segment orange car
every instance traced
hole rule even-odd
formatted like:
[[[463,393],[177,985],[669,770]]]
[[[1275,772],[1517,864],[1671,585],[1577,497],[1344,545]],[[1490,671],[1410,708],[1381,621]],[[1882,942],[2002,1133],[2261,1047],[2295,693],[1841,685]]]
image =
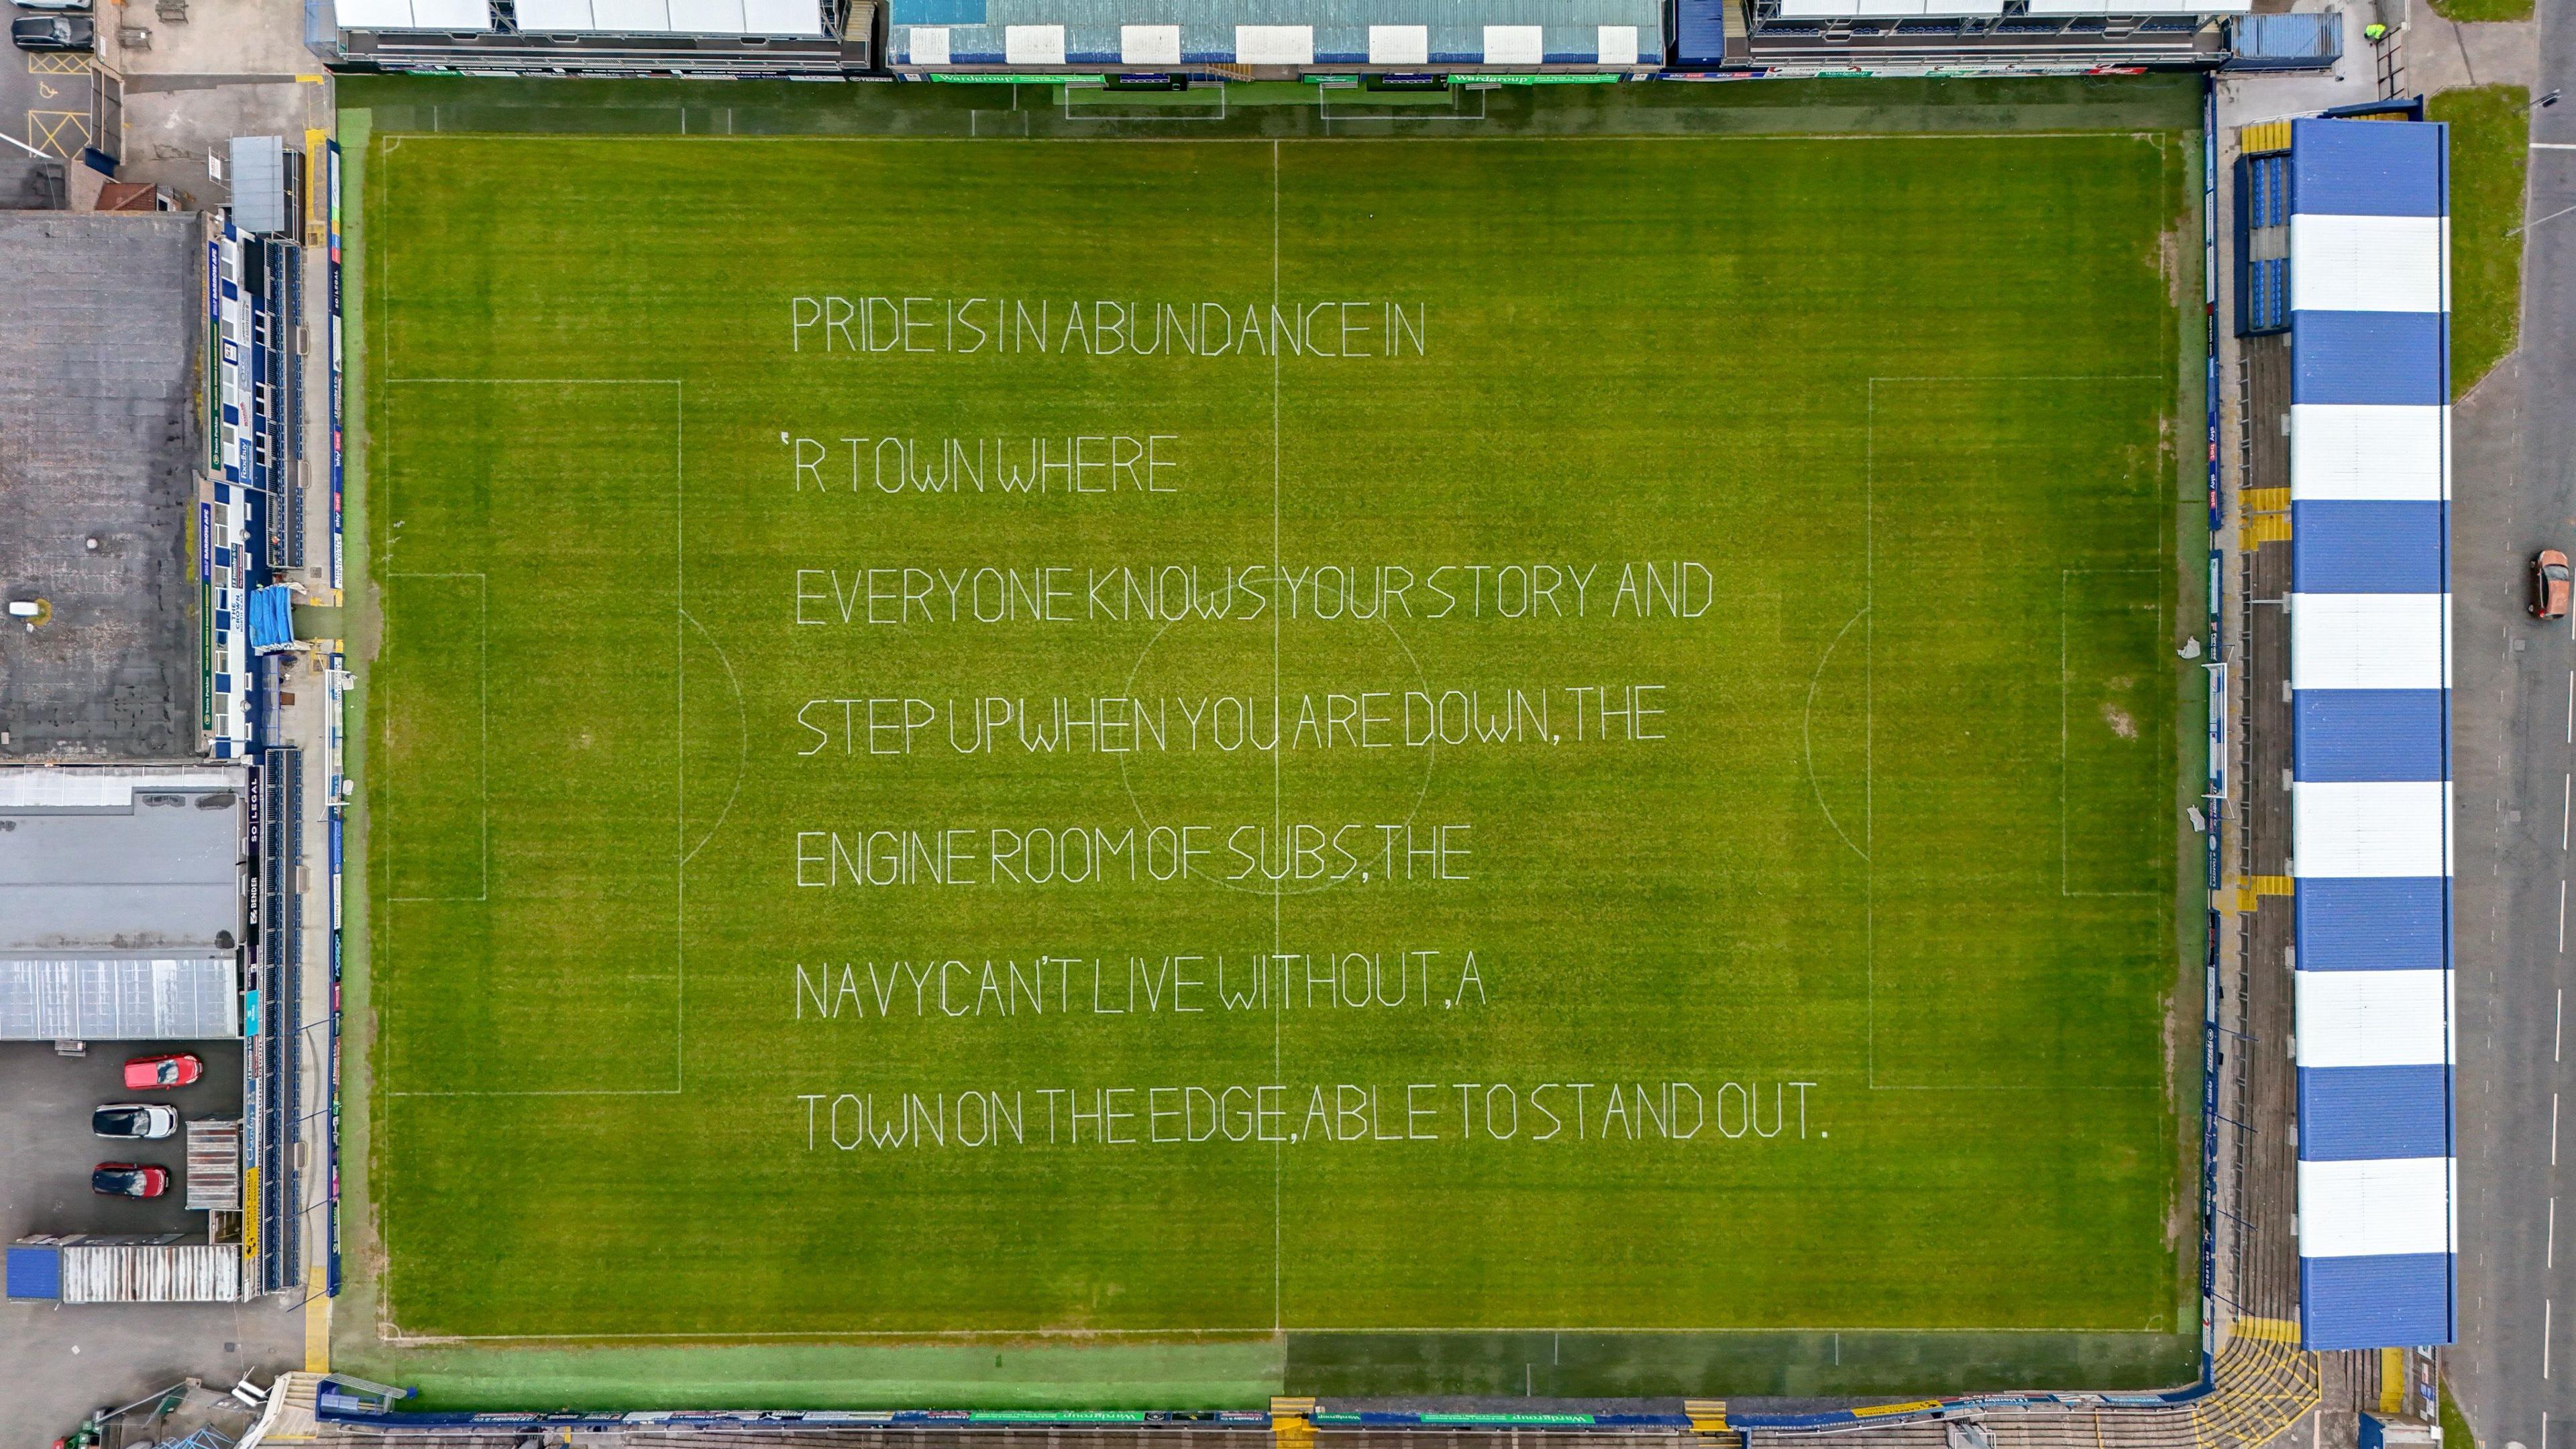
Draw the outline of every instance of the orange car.
[[[2532,560],[2529,611],[2535,618],[2547,620],[2565,617],[2570,609],[2571,577],[2568,555],[2555,549],[2543,549]]]

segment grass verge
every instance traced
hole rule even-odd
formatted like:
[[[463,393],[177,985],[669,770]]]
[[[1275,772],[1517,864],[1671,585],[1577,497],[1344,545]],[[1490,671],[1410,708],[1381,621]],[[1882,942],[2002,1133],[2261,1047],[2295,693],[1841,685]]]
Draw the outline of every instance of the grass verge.
[[[2528,142],[2528,93],[2523,87],[2498,85],[2442,92],[2430,101],[2429,118],[2451,125],[2453,355],[2452,366],[2454,399],[2465,394],[2517,346],[2523,237],[2505,235],[2523,224]]]

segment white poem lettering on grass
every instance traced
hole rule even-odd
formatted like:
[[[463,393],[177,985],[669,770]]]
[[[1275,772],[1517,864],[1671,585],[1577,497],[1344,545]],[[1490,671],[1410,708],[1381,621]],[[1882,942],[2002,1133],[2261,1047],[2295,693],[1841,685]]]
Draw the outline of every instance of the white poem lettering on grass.
[[[1310,1151],[1371,1150],[1420,1142],[1491,1142],[1512,1150],[1627,1150],[1684,1144],[1722,1148],[1731,1143],[1826,1141],[1812,1082],[1603,1079],[1530,1082],[1257,1083],[973,1087],[797,1093],[794,1097],[807,1151],[1123,1148],[1241,1144],[1296,1146]]]
[[[2441,594],[2298,594],[2291,595],[2292,685],[2296,689],[2449,689],[2449,596]]]
[[[2291,410],[2291,494],[2294,501],[2448,501],[2452,454],[2450,409],[2445,406],[2294,404]]]
[[[923,65],[947,65],[951,63],[951,39],[948,27],[914,26],[909,29],[909,58],[912,63]]]
[[[1369,29],[1369,59],[1372,64],[1389,65],[1418,65],[1428,63],[1428,27],[1419,25],[1372,25]]]
[[[1005,60],[1015,65],[1062,65],[1065,61],[1065,28],[1061,25],[1009,25],[1005,33]]]
[[[2447,1064],[2452,1059],[2453,1019],[2451,972],[2435,970],[2408,971],[2294,971],[2297,1062],[2307,1068],[2379,1067]]]
[[[1544,63],[1544,27],[1521,25],[1487,25],[1483,29],[1485,63],[1492,65],[1527,65]]]
[[[1639,32],[1636,26],[1602,25],[1597,27],[1597,51],[1599,64],[1610,66],[1629,66],[1637,64],[1639,59]]]
[[[1309,65],[1313,63],[1313,27],[1305,25],[1238,25],[1235,29],[1237,63],[1251,65]]]
[[[2299,1244],[2302,1257],[2318,1258],[2455,1252],[2456,1241],[2456,1172],[2453,1158],[2424,1158],[2347,1161],[2302,1161],[2298,1164]]]
[[[2402,781],[2398,782],[2295,782],[2292,787],[2293,868],[2300,878],[2431,878],[2451,874],[2451,783],[2446,781]]]
[[[2293,311],[2443,312],[2448,310],[2449,224],[2447,217],[2334,215],[2294,213],[2290,221],[2290,273]]]
[[[1182,59],[1180,26],[1175,25],[1122,25],[1121,30],[1121,63],[1132,65],[1179,65]]]

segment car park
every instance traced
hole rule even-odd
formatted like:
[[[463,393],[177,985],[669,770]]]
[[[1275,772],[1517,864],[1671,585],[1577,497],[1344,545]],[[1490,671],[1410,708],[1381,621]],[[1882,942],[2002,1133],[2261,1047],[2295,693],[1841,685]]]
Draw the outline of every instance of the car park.
[[[203,1075],[203,1060],[192,1053],[177,1053],[130,1059],[124,1065],[123,1083],[128,1090],[149,1090],[179,1087],[194,1083]]]
[[[13,22],[11,32],[13,44],[24,52],[89,52],[94,48],[95,26],[90,16],[77,14],[40,14],[21,16]]]
[[[181,1125],[178,1110],[166,1104],[152,1103],[114,1103],[100,1106],[93,1112],[92,1129],[96,1137],[118,1139],[159,1140],[174,1136]]]
[[[168,1190],[169,1174],[166,1169],[156,1166],[128,1163],[100,1163],[92,1170],[91,1183],[93,1192],[100,1195],[145,1199],[161,1197]]]

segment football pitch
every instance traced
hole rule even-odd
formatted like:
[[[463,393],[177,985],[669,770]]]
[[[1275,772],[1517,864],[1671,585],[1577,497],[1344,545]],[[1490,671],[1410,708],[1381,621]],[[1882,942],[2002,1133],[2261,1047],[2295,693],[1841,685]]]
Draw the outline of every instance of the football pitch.
[[[2183,762],[2197,759],[2195,537],[2177,538],[2178,326],[2186,167],[2172,135],[2096,134],[1804,138],[1026,141],[387,135],[366,157],[367,509],[383,636],[370,676],[371,1167],[386,1327],[407,1338],[586,1340],[1785,1329],[2186,1331],[2194,1223],[2177,1102],[2197,1086],[2176,1011]]]

